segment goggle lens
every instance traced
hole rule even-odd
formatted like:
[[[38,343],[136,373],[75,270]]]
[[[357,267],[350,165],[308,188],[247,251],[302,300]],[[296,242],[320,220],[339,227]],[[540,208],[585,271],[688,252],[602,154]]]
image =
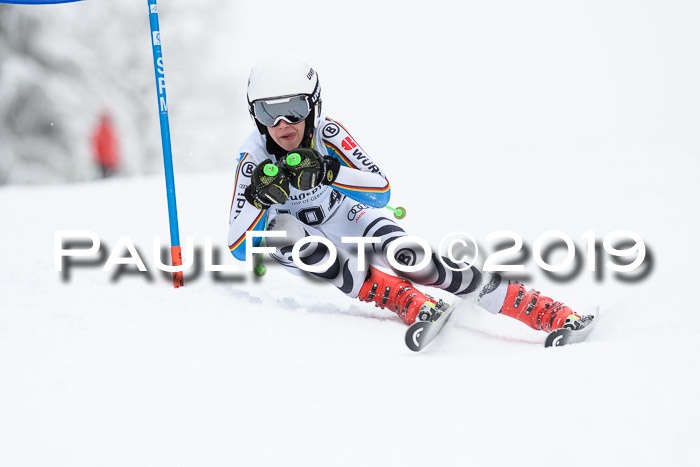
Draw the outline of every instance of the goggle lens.
[[[264,101],[255,101],[253,104],[255,118],[263,125],[269,127],[275,127],[282,119],[290,124],[298,124],[309,116],[311,110],[306,96],[299,95],[297,96],[287,97]]]

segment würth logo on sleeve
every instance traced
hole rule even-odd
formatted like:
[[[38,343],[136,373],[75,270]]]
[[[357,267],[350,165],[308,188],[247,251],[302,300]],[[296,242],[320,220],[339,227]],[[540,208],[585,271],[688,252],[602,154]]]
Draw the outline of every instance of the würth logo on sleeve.
[[[347,136],[342,142],[342,148],[346,150],[350,150],[355,149],[357,145],[356,144],[351,137]]]

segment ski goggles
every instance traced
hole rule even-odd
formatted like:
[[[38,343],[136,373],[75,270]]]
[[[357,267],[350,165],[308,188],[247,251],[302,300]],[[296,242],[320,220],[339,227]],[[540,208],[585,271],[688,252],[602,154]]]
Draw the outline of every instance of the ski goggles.
[[[297,96],[284,97],[268,100],[261,100],[253,102],[253,109],[255,118],[263,125],[269,127],[275,127],[282,119],[290,124],[296,124],[306,119],[311,112],[311,108],[306,95],[295,95]]]

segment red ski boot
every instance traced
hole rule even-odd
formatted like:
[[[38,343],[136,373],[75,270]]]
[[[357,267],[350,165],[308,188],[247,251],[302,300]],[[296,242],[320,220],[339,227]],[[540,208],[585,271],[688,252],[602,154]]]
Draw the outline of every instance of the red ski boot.
[[[588,323],[579,323],[581,317],[564,304],[542,295],[537,291],[533,289],[526,291],[523,285],[513,281],[508,286],[505,300],[500,312],[508,316],[515,318],[536,330],[542,330],[547,332],[564,327],[576,330]]]
[[[406,324],[412,324],[422,311],[432,314],[436,301],[413,287],[412,283],[405,279],[387,274],[371,266],[368,275],[357,297],[362,301],[375,302],[376,307],[392,309]]]

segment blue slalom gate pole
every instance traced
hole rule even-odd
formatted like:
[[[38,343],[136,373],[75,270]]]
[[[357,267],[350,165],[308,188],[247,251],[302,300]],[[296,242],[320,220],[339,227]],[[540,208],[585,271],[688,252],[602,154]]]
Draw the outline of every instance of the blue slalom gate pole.
[[[153,52],[155,75],[159,112],[167,195],[171,243],[172,266],[182,266],[182,259],[180,243],[173,169],[169,122],[165,85],[164,70],[158,16],[158,9],[156,0],[148,0],[151,35]],[[174,287],[177,288],[184,285],[183,272],[173,272]]]

